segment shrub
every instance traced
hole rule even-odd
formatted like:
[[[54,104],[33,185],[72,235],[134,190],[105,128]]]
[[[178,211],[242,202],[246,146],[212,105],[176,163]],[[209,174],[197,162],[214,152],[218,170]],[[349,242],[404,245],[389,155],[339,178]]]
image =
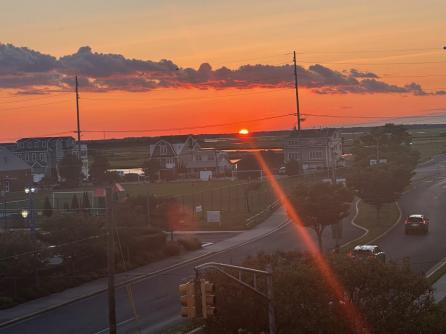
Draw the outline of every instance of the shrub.
[[[166,245],[165,249],[164,250],[165,254],[169,256],[176,256],[180,254],[180,245],[175,241],[169,241]]]
[[[7,297],[0,297],[0,309],[3,309],[11,307],[15,305],[16,304],[13,298]]]
[[[190,251],[200,249],[201,247],[201,242],[198,238],[192,237],[187,237],[179,239],[178,238],[178,243],[186,250]]]

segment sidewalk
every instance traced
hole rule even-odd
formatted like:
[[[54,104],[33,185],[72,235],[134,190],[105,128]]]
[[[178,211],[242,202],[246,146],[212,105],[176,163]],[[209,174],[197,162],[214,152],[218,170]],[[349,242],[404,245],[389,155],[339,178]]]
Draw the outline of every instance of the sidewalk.
[[[138,281],[150,276],[165,272],[194,261],[244,244],[264,237],[287,225],[287,215],[283,209],[279,208],[264,222],[250,230],[242,231],[237,235],[196,251],[186,253],[179,256],[170,257],[127,272],[121,273],[115,275],[115,281],[117,286]],[[103,278],[44,297],[21,304],[9,309],[0,310],[0,328],[13,322],[26,319],[56,308],[100,293],[106,290],[107,286],[107,279]]]
[[[439,302],[446,298],[446,274],[440,278],[433,284],[433,288],[434,298],[435,302]]]

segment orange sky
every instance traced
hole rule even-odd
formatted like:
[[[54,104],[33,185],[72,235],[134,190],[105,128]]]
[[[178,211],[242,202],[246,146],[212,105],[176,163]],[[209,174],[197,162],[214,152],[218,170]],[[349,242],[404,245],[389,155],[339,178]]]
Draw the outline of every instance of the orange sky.
[[[446,52],[441,49],[446,42],[441,33],[446,31],[446,25],[443,15],[446,11],[445,1],[374,1],[373,4],[354,1],[316,1],[305,4],[284,0],[275,1],[217,2],[191,1],[187,4],[180,1],[156,4],[138,0],[129,0],[125,6],[112,0],[106,7],[99,1],[80,0],[75,4],[43,0],[38,4],[30,0],[27,6],[13,2],[0,4],[0,27],[4,41],[58,57],[76,52],[80,46],[89,45],[94,51],[121,54],[127,58],[150,60],[169,59],[180,66],[197,68],[202,62],[208,62],[215,68],[225,66],[234,69],[243,64],[267,64],[278,65],[292,62],[291,50],[298,50],[298,64],[307,68],[310,64],[320,64],[339,71],[354,69],[375,72],[385,82],[401,86],[416,81],[427,93],[446,89]],[[125,133],[84,133],[84,139],[180,133],[237,132],[239,128],[246,127],[254,131],[292,128],[295,120],[292,116],[265,121],[249,122],[244,121],[295,112],[294,89],[238,89],[230,88],[221,90],[179,89],[168,88],[145,92],[120,92],[94,93],[81,91],[81,123],[84,130],[144,130],[198,127],[211,124],[241,122],[221,127],[203,129]],[[76,129],[74,93],[18,96],[10,89],[0,89],[0,142],[10,141],[21,137],[53,134]],[[316,94],[304,88],[301,92],[301,113],[337,115],[380,116],[388,117],[446,112],[446,96],[416,96],[409,94]],[[308,127],[365,123],[374,119],[330,118],[311,116],[302,125]]]

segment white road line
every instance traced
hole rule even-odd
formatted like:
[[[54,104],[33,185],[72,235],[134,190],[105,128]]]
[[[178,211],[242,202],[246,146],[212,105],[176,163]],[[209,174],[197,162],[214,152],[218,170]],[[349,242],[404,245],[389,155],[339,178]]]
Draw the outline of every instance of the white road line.
[[[120,326],[133,321],[137,319],[133,317],[133,318],[128,319],[120,322],[116,324],[118,325],[116,326]],[[109,332],[109,327],[106,328],[100,331],[94,333],[94,334],[98,334],[107,333]]]

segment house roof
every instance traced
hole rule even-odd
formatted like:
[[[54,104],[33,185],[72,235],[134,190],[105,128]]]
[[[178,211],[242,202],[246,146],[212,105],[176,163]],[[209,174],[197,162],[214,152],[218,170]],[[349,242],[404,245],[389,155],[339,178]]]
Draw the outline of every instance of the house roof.
[[[337,130],[333,128],[324,128],[322,129],[309,129],[301,130],[299,131],[295,129],[290,133],[290,137],[297,138],[323,138],[332,137],[333,135]]]
[[[67,140],[65,139],[70,139],[74,140],[75,139],[71,136],[63,136],[59,137],[32,137],[22,138],[17,141],[18,142],[32,140],[45,140],[60,139]]]
[[[30,166],[11,152],[5,148],[1,147],[0,148],[0,171],[26,170],[31,168]]]

